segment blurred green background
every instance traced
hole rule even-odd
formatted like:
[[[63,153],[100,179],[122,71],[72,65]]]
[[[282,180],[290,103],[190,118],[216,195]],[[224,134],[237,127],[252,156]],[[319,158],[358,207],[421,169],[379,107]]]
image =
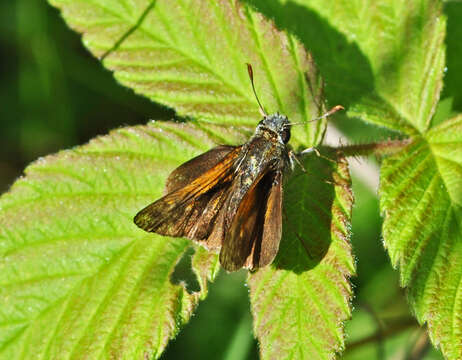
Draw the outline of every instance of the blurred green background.
[[[119,86],[107,70],[83,48],[79,36],[67,28],[57,11],[44,1],[30,0],[1,1],[0,4],[0,182],[0,190],[5,193],[27,164],[39,157],[81,144],[116,127],[144,123],[151,119],[172,119],[174,112],[135,95],[131,90]],[[441,359],[439,352],[433,349],[424,330],[417,326],[405,302],[405,292],[399,288],[398,273],[392,269],[382,245],[380,234],[381,222],[376,194],[358,179],[353,179],[356,202],[353,217],[353,246],[357,261],[358,276],[353,279],[356,296],[353,303],[354,311],[353,319],[347,323],[347,346],[343,359]],[[218,280],[211,286],[209,296],[200,306],[191,321],[167,349],[163,359],[258,359],[258,345],[252,336],[251,319],[244,270],[232,275],[221,273]],[[446,3],[445,12],[448,17],[447,58],[448,68],[438,118],[445,118],[452,112],[462,112],[462,41],[462,2]],[[348,138],[354,141],[371,141],[389,136],[382,131],[357,121],[340,119],[336,124]]]

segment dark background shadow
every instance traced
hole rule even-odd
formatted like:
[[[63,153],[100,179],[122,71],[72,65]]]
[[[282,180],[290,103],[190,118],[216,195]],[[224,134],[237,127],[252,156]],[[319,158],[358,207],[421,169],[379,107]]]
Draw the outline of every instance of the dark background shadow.
[[[447,33],[445,41],[446,47],[446,55],[447,71],[445,75],[443,92],[441,98],[453,98],[452,109],[455,112],[462,112],[462,20],[462,2],[449,2],[444,4],[444,12],[447,17]]]
[[[0,2],[0,96],[0,193],[4,192],[22,172],[26,165],[39,157],[67,148],[85,143],[95,136],[105,134],[110,130],[120,126],[142,124],[151,119],[171,119],[174,115],[173,111],[135,94],[132,90],[119,85],[107,69],[83,47],[80,35],[67,27],[57,10],[43,1],[18,0],[13,2]]]

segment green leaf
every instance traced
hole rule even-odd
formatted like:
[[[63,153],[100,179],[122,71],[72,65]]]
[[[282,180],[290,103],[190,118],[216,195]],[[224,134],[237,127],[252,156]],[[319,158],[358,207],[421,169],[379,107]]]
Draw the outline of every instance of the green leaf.
[[[444,41],[446,26],[445,18],[442,14],[442,5],[440,1],[415,0],[411,1],[396,0],[384,2],[377,6],[374,14],[366,16],[373,21],[364,21],[361,31],[359,45],[370,61],[374,77],[375,97],[379,98],[399,115],[395,117],[384,117],[388,122],[393,123],[391,127],[410,134],[417,132],[423,132],[428,128],[438,102],[443,83],[443,73],[445,65],[445,54]],[[364,98],[364,107],[362,99],[351,111],[352,116],[356,112],[366,115],[362,118],[376,123],[377,118],[368,118],[367,113],[368,96]],[[359,9],[359,13],[366,14],[367,7],[372,6],[373,1]],[[406,126],[401,123],[400,118],[406,119]],[[352,19],[349,26],[360,19]],[[415,130],[411,131],[408,126],[412,126]],[[383,124],[378,120],[379,125]]]
[[[406,149],[384,161],[381,174],[381,208],[386,217],[383,227],[384,240],[394,266],[399,266],[402,286],[408,286],[408,298],[420,323],[427,322],[433,343],[440,346],[443,353],[448,359],[460,359],[462,355],[462,184],[462,116],[458,116],[439,125],[428,132],[424,138],[417,138]]]
[[[344,1],[268,0],[247,0],[268,16],[274,16],[277,25],[297,35],[314,56],[326,81],[326,95],[329,100],[349,107],[349,115],[358,116],[369,122],[403,132],[416,138],[413,146],[384,162],[382,178],[382,210],[387,216],[384,227],[384,237],[394,265],[401,266],[402,284],[409,286],[410,298],[420,321],[428,321],[434,344],[442,343],[443,352],[449,357],[460,345],[460,299],[454,289],[459,289],[460,270],[454,270],[449,282],[436,293],[438,287],[432,285],[435,277],[443,277],[437,265],[430,269],[434,257],[452,269],[460,268],[461,261],[459,216],[461,197],[460,149],[458,119],[439,126],[437,121],[431,122],[440,95],[445,57],[444,41],[446,21],[442,13],[442,3],[438,1],[366,1],[358,2]],[[434,287],[422,289],[424,283]],[[421,212],[416,211],[415,207],[423,207]],[[461,354],[456,352],[455,358],[460,358]],[[440,247],[439,256],[434,255]]]
[[[0,357],[6,359],[32,358],[51,359],[74,358],[158,358],[169,340],[189,318],[198,301],[207,295],[207,280],[213,280],[219,267],[216,255],[209,253],[198,247],[192,259],[192,266],[200,286],[198,293],[188,293],[183,285],[175,285],[170,278],[176,264],[191,245],[190,240],[166,238],[140,230],[131,222],[137,211],[160,196],[167,176],[174,167],[211,147],[214,143],[214,134],[219,133],[236,143],[241,136],[239,132],[209,127],[206,132],[197,126],[153,123],[149,125],[115,130],[109,135],[94,139],[87,145],[40,159],[26,169],[26,176],[18,180],[9,192],[0,197]]]
[[[326,82],[326,96],[329,101],[345,105],[350,116],[358,116],[367,121],[411,134],[423,132],[428,128],[438,100],[442,84],[445,56],[444,42],[446,21],[442,13],[441,1],[414,0],[374,0],[360,1],[338,0],[247,0],[269,17],[274,17],[278,26],[299,37],[304,44],[312,53]]]
[[[348,278],[356,271],[349,241],[351,213],[353,200],[350,177],[345,159],[339,159],[338,165],[331,160],[310,157],[305,163],[307,174],[300,171],[290,178],[285,190],[284,197],[285,212],[283,234],[280,251],[273,265],[259,270],[249,277],[250,293],[255,332],[260,341],[262,359],[331,359],[344,348],[343,321],[350,317],[351,312],[350,305],[352,290]]]
[[[84,45],[97,57],[105,56],[103,64],[113,71],[118,82],[155,101],[174,108],[179,115],[195,117],[199,120],[222,124],[255,125],[260,118],[257,103],[251,89],[245,63],[251,63],[254,68],[257,91],[267,111],[271,113],[278,111],[286,115],[294,122],[306,121],[318,116],[322,110],[320,80],[310,56],[295,38],[277,31],[272,23],[235,0],[191,0],[187,1],[155,0],[144,0],[133,2],[118,0],[49,0],[52,4],[61,9],[63,17],[72,28],[83,34]],[[306,124],[304,131],[301,126],[294,130],[294,139],[307,145],[316,144],[320,141],[323,122]],[[310,78],[309,84],[304,78]]]
[[[26,176],[15,183],[10,191],[0,199],[0,356],[6,358],[44,358],[111,357],[128,358],[159,357],[168,342],[188,320],[198,301],[207,295],[207,280],[213,280],[218,270],[217,256],[197,247],[190,263],[201,288],[198,292],[189,294],[187,284],[177,285],[172,277],[176,265],[191,245],[189,240],[169,238],[143,232],[132,223],[133,215],[141,208],[161,195],[165,179],[174,167],[211,147],[225,137],[235,144],[242,142],[244,130],[192,123],[179,125],[156,122],[146,126],[119,129],[84,146],[41,159],[26,169]],[[285,207],[289,218],[275,269],[262,269],[251,279],[252,289],[265,283],[257,279],[267,273],[286,277],[286,293],[297,298],[306,294],[294,285],[309,281],[309,286],[303,291],[323,293],[322,298],[310,299],[316,303],[316,310],[299,306],[297,314],[305,319],[325,318],[330,331],[327,335],[312,332],[309,338],[327,357],[340,350],[343,341],[341,321],[349,315],[350,286],[347,277],[355,270],[347,240],[352,198],[346,162],[341,162],[337,171],[331,161],[315,159],[304,164],[312,175],[294,174],[287,187]],[[286,340],[277,327],[271,328],[275,336],[261,336],[261,319],[257,319],[256,331],[264,352],[271,351],[269,342]],[[304,240],[305,250],[296,237],[321,224],[319,231]],[[302,332],[292,339],[295,348],[302,349],[306,346]],[[301,186],[312,189],[318,197],[306,196],[301,199],[298,193]],[[260,305],[252,293],[254,310]],[[287,230],[296,225],[297,235]]]

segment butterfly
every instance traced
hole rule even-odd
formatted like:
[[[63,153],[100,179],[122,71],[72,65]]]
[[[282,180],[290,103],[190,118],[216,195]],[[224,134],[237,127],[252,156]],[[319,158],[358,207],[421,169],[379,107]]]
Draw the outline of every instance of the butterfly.
[[[184,237],[197,241],[211,251],[219,252],[221,266],[229,272],[245,268],[252,270],[271,264],[278,252],[282,234],[283,186],[285,174],[292,169],[297,158],[287,145],[291,135],[291,123],[287,117],[278,113],[268,115],[264,110],[255,91],[252,65],[247,64],[248,74],[263,118],[258,124],[253,135],[246,143],[236,146],[220,145],[188,161],[177,168],[169,175],[166,185],[166,195],[139,211],[133,220],[135,224],[146,231],[173,237]],[[338,105],[321,117],[325,117],[343,108]]]

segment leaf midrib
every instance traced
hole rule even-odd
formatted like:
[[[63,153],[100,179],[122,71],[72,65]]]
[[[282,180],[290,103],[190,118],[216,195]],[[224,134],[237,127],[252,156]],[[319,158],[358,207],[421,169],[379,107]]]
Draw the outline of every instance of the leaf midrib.
[[[302,326],[301,315],[301,311],[302,307],[300,303],[300,300],[302,297],[300,293],[303,288],[310,293],[305,283],[300,281],[302,277],[297,276],[297,293],[296,297],[297,307],[296,311],[297,317],[297,329],[298,327],[297,336],[299,340],[298,343],[299,344],[303,343],[302,337],[302,332],[301,330]],[[308,336],[308,338],[313,347],[320,357],[328,358],[324,356],[324,354],[319,347],[318,343],[315,342],[312,338],[312,336]],[[320,309],[317,299],[312,302],[314,302],[318,309]],[[323,319],[325,322],[324,314],[320,314]],[[305,280],[307,279],[302,279]]]
[[[458,206],[459,206],[458,202],[453,199],[449,190],[449,186],[446,182],[446,178],[444,177],[439,164],[438,158],[440,158],[453,163],[460,167],[462,166],[461,164],[454,160],[443,157],[445,156],[440,156],[436,154],[435,153],[433,147],[432,149],[432,144],[428,139],[424,138],[422,138],[428,148],[429,152],[434,163],[436,168],[436,171],[441,180],[444,185],[445,189],[445,191],[450,201],[451,205],[451,207]],[[462,140],[458,143],[462,145]]]

